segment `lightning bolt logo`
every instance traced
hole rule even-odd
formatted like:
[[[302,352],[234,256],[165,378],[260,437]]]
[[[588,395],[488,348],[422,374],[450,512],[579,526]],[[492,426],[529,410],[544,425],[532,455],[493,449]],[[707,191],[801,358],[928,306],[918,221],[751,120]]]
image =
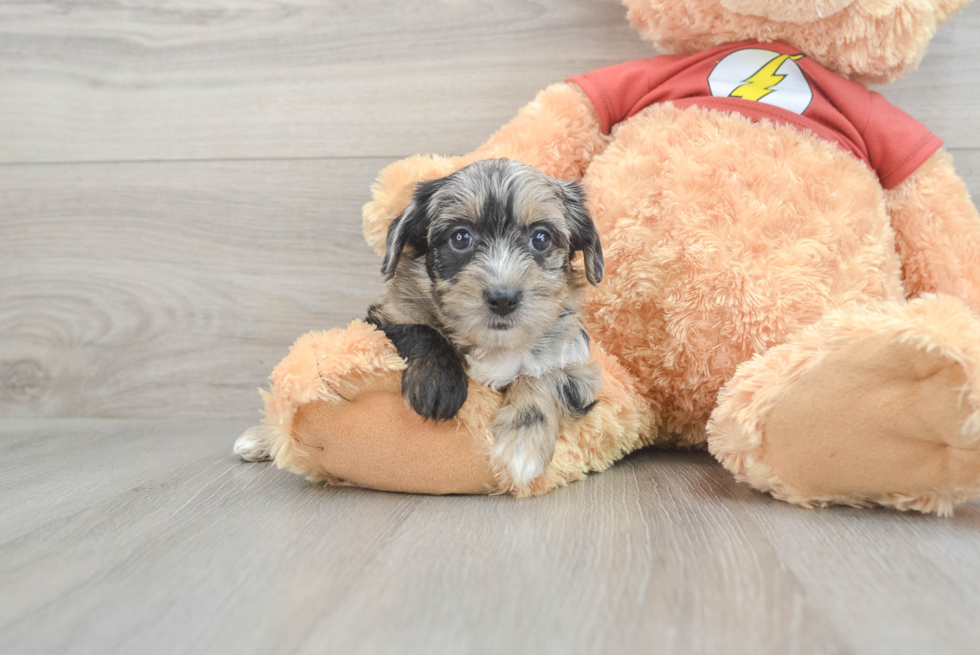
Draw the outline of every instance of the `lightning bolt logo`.
[[[773,58],[749,78],[745,79],[743,84],[739,86],[730,93],[730,97],[736,97],[748,100],[757,101],[774,91],[774,89],[787,75],[776,73],[787,59],[797,60],[803,58],[803,54],[793,55],[782,54]]]

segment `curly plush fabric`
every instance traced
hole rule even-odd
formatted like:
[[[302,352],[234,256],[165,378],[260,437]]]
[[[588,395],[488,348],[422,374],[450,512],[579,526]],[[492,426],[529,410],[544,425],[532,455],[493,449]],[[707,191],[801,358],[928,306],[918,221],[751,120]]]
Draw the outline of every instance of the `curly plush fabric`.
[[[980,219],[947,153],[939,150],[898,186],[888,191],[860,160],[806,130],[697,107],[651,105],[603,135],[595,108],[574,84],[551,85],[476,152],[460,157],[414,156],[383,169],[364,209],[364,237],[382,254],[387,226],[407,206],[416,182],[443,176],[479,158],[509,156],[557,177],[582,179],[605,253],[606,278],[584,303],[583,316],[605,384],[596,409],[558,436],[555,458],[543,475],[520,488],[492,461],[490,424],[501,395],[471,382],[468,401],[454,420],[438,424],[422,421],[399,396],[402,361],[382,333],[357,320],[345,329],[304,335],[274,372],[265,408],[277,464],[315,480],[407,492],[540,494],[606,468],[626,453],[646,445],[707,447],[739,479],[778,498],[809,507],[836,503],[948,514],[955,503],[980,495],[980,254]],[[769,0],[629,0],[631,20],[645,35],[682,52],[747,38],[785,40],[830,68],[857,79],[891,80],[916,64],[938,23],[966,3],[960,0],[820,0],[817,19],[783,20]]]
[[[871,503],[949,515],[955,503],[980,494],[980,402],[976,385],[980,360],[980,324],[961,300],[952,297],[927,295],[909,303],[876,303],[832,311],[819,322],[745,364],[723,390],[709,426],[711,452],[740,479],[781,499],[807,506],[822,506],[835,503],[863,506]],[[892,444],[901,438],[901,448]],[[836,457],[846,451],[851,457]]]
[[[980,236],[976,228],[980,220],[963,180],[956,175],[951,155],[943,151],[935,154],[905,183],[886,193],[886,203],[897,237],[896,247],[903,263],[903,278],[909,297],[916,297],[923,293],[942,292],[962,298],[975,311],[980,311],[980,287],[976,282],[980,277]]]
[[[856,0],[835,13],[807,21],[798,13],[800,23],[766,17],[775,3],[762,0],[747,0],[731,3],[714,0],[623,0],[629,8],[628,18],[637,31],[664,51],[681,54],[695,53],[717,45],[750,39],[786,43],[795,47],[836,73],[863,83],[885,83],[895,80],[916,68],[938,26],[968,4],[968,0]]]

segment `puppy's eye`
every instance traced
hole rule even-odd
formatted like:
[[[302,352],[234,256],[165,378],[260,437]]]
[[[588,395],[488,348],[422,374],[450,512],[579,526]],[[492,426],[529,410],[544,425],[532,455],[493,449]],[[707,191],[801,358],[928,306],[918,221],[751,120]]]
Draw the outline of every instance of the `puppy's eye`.
[[[543,253],[548,251],[552,244],[551,236],[546,231],[540,230],[536,230],[530,238],[529,245],[531,249],[538,253]]]
[[[449,240],[452,247],[458,251],[467,251],[472,245],[472,237],[469,231],[463,228],[461,228],[454,231],[451,235]]]

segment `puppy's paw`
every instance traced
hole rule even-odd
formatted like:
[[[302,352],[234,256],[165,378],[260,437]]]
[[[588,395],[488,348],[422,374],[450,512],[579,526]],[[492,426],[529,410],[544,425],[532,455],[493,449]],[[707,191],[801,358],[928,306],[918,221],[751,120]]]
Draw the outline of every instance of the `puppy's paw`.
[[[402,377],[402,395],[418,415],[435,421],[448,420],[456,416],[466,399],[468,390],[468,379],[460,363],[447,358],[435,357],[425,357],[411,360]]]
[[[244,460],[252,462],[266,461],[271,459],[271,436],[263,426],[255,426],[248,429],[239,436],[234,445],[233,452]]]
[[[557,422],[536,407],[518,407],[511,405],[504,405],[498,411],[491,426],[495,439],[493,458],[503,466],[516,486],[523,487],[544,473],[553,458],[558,432]]]
[[[524,487],[536,478],[542,475],[551,458],[549,457],[547,462],[538,454],[530,453],[519,447],[512,456],[506,467],[507,472],[510,477],[518,487]]]
[[[578,419],[588,414],[598,402],[598,397],[603,385],[601,369],[596,361],[568,366],[564,371],[564,376],[561,380],[558,387],[558,394],[570,418]]]

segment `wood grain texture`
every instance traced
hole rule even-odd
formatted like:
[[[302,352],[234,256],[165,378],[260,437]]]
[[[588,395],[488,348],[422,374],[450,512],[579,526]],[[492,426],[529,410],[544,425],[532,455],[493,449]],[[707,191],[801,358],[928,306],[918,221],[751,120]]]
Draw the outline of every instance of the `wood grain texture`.
[[[474,149],[546,85],[592,69],[656,53],[631,30],[619,0],[424,0],[340,2],[319,0],[172,2],[161,5],[157,1],[56,3],[28,0],[0,5],[0,162],[14,162],[377,156],[395,158],[417,152],[460,153]],[[970,82],[980,75],[980,6],[971,6],[939,32],[921,69],[883,92],[890,99],[958,147],[980,147],[980,129],[973,109],[980,104],[980,87]]]
[[[474,149],[547,84],[614,62],[648,56],[652,50],[632,33],[619,0],[422,0],[341,2],[334,0],[235,0],[160,2],[54,3],[32,0],[0,4],[0,122],[17,128],[0,128],[0,161],[84,161],[160,159],[403,156],[418,151],[451,153]]]
[[[176,417],[183,416],[258,416],[259,400],[256,391],[296,337],[307,331],[342,326],[363,315],[380,290],[379,260],[360,235],[360,208],[381,162],[374,160],[220,162],[7,167],[0,176],[0,280],[0,416]]]
[[[16,480],[18,503],[30,503],[30,520],[0,521],[0,642],[5,653],[626,653],[973,653],[980,634],[976,536],[980,530],[980,505],[970,503],[949,520],[880,510],[809,511],[785,505],[737,484],[708,455],[649,450],[633,455],[608,472],[540,498],[415,496],[312,485],[268,465],[243,464],[230,455],[230,440],[243,424],[239,421],[33,421],[0,421],[0,445],[20,455],[0,462],[0,480]],[[74,451],[24,438],[32,431],[40,436],[72,435]],[[124,453],[144,449],[147,462],[122,455],[108,465],[104,455],[113,443]],[[179,457],[164,450],[167,443],[186,452]]]
[[[103,421],[86,419],[36,420],[0,420],[0,443],[4,454],[0,461],[0,543],[16,538],[48,522],[81,510],[119,494],[139,487],[148,479],[214,454],[219,441],[226,451],[231,439],[249,426],[247,421],[217,423],[218,429],[207,430],[216,422],[188,421],[181,423],[150,421]],[[205,435],[215,433],[215,439],[201,438],[202,430]]]

